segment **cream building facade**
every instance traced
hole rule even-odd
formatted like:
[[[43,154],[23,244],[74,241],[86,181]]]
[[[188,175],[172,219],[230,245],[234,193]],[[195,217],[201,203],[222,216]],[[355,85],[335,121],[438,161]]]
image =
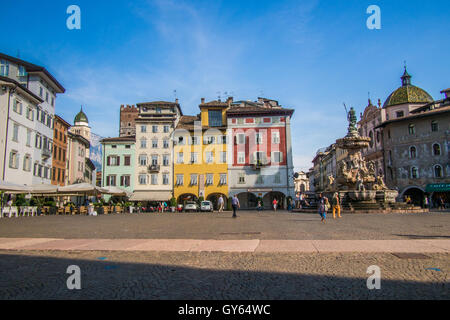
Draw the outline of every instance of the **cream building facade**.
[[[173,133],[182,114],[178,99],[174,102],[158,101],[137,104],[138,112],[138,116],[135,121],[136,125],[136,135],[135,152],[136,158],[134,180],[134,192],[130,199],[133,201],[168,201],[173,195],[174,182],[173,141]]]

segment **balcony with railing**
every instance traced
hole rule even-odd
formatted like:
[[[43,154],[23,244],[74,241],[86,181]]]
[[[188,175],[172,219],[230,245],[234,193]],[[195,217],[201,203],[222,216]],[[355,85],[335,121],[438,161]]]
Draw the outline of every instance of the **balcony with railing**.
[[[52,152],[51,150],[47,148],[43,148],[42,151],[42,157],[46,159],[50,158],[52,156]]]
[[[148,171],[151,172],[159,172],[160,170],[160,165],[154,164],[150,165],[149,164]]]

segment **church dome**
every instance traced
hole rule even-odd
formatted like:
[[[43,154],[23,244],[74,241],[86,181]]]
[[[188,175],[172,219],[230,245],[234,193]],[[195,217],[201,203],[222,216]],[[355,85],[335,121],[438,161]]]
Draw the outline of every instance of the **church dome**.
[[[81,106],[81,109],[79,113],[75,116],[74,122],[75,124],[81,122],[83,122],[88,123],[88,119],[85,113],[83,111]]]
[[[389,95],[384,104],[383,107],[384,108],[391,106],[405,104],[410,103],[425,104],[434,101],[432,97],[424,90],[418,87],[411,84],[411,77],[408,73],[405,66],[405,70],[403,76],[401,77],[402,81],[402,86],[397,89]]]

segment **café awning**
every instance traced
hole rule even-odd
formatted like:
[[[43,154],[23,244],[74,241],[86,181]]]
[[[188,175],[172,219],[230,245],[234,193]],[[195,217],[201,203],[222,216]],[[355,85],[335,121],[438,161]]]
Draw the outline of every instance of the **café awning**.
[[[171,199],[173,194],[169,191],[134,191],[129,200],[132,201],[167,201]]]
[[[449,192],[450,190],[450,183],[439,183],[437,184],[428,184],[425,191],[428,192]]]

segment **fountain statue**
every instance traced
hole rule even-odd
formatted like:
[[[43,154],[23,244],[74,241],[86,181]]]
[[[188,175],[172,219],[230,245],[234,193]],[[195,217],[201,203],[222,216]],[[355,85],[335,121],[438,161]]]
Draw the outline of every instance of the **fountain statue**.
[[[369,146],[371,138],[367,137],[363,137],[359,135],[356,125],[357,120],[353,106],[348,113],[347,119],[349,123],[347,135],[340,139],[336,140],[336,143],[339,148],[347,151],[347,157],[338,162],[336,177],[329,177],[329,182],[327,191],[334,192],[341,192],[341,199],[347,199],[348,202],[370,203],[374,203],[381,198],[383,202],[394,202],[398,192],[394,190],[389,190],[384,183],[383,176],[381,175],[376,176],[375,163],[372,161],[365,161],[360,150]]]

